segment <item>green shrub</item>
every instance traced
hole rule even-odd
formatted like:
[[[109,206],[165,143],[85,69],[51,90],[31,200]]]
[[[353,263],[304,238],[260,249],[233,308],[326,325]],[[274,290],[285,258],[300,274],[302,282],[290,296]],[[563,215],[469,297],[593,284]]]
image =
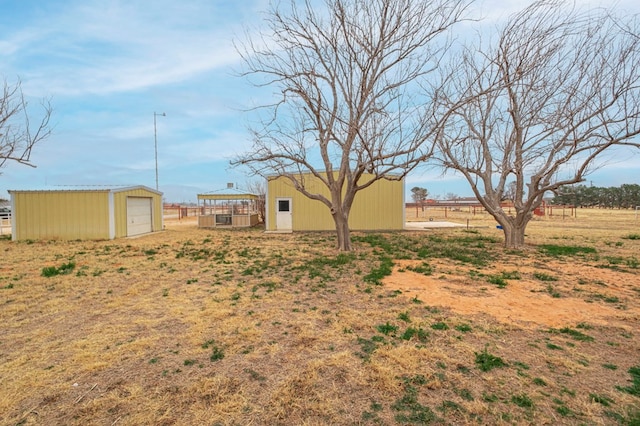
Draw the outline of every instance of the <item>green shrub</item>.
[[[528,395],[524,394],[520,394],[522,395],[513,395],[511,398],[511,402],[512,402],[518,406],[524,408],[529,408],[533,406],[533,402]]]
[[[463,333],[469,332],[472,331],[472,327],[468,324],[462,323],[464,324],[459,324],[454,327],[457,330]]]
[[[486,346],[482,353],[475,353],[475,362],[480,370],[484,372],[487,372],[493,369],[508,366],[501,358],[488,353]]]
[[[202,348],[205,349],[211,348],[212,349],[212,353],[210,356],[210,361],[213,362],[220,360],[224,358],[224,353],[222,349],[215,344],[215,340],[208,340],[202,344]]]
[[[70,262],[63,264],[58,267],[53,266],[49,267],[44,267],[41,272],[41,276],[46,277],[51,277],[59,275],[66,275],[71,273],[75,267],[75,262],[71,261]]]
[[[557,281],[557,279],[555,276],[542,272],[534,272],[533,275],[534,278],[540,281]]]
[[[589,396],[591,400],[592,401],[608,407],[613,401],[612,399],[606,396],[598,395],[599,394],[590,393]]]
[[[617,390],[636,396],[640,396],[640,365],[632,367],[628,370],[632,377],[632,385],[623,387],[621,386],[616,386]]]
[[[385,335],[394,334],[396,333],[399,327],[391,324],[388,322],[385,324],[381,324],[377,326],[377,330]]]
[[[491,275],[487,277],[487,281],[490,283],[498,286],[498,288],[504,288],[508,285],[504,278],[500,275]]]
[[[568,335],[572,337],[574,339],[580,341],[594,341],[594,338],[579,331],[568,327],[563,327],[565,328],[557,329],[552,329],[549,331]]]
[[[224,358],[224,353],[222,349],[216,346],[215,345],[212,349],[212,353],[210,356],[210,361],[213,362],[220,360]]]
[[[412,267],[411,266],[407,267],[407,269],[413,272],[419,273],[427,276],[432,275],[433,271],[433,269],[428,263],[424,262],[420,265],[419,265]]]
[[[415,335],[420,342],[424,342],[427,340],[429,333],[420,327],[416,328],[412,327],[410,327],[405,330],[401,337],[404,340],[411,340]]]
[[[448,330],[449,328],[449,326],[444,322],[438,322],[431,324],[431,328],[435,330]]]
[[[391,275],[392,272],[393,262],[391,258],[386,256],[380,256],[380,265],[376,268],[374,268],[363,278],[365,282],[367,282],[371,284],[380,285],[382,284],[381,280],[385,277]]]

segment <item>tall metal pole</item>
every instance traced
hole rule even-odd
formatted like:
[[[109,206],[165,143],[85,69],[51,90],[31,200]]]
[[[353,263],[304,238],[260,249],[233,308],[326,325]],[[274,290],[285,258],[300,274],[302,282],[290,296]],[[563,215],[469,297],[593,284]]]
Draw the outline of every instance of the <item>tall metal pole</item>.
[[[164,113],[158,113],[154,112],[154,139],[155,161],[155,178],[156,190],[159,190],[158,171],[158,161],[157,140],[157,134],[156,117],[159,116],[165,116],[167,115],[163,112]]]

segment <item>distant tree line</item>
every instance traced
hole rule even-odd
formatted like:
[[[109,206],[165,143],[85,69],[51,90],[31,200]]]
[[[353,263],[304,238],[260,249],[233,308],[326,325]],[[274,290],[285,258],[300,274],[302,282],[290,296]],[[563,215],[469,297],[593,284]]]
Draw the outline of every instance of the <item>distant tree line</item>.
[[[555,195],[551,202],[552,204],[571,205],[578,207],[589,207],[612,208],[622,209],[633,208],[640,205],[640,185],[636,184],[624,184],[619,187],[598,187],[581,185],[562,187],[557,190]]]

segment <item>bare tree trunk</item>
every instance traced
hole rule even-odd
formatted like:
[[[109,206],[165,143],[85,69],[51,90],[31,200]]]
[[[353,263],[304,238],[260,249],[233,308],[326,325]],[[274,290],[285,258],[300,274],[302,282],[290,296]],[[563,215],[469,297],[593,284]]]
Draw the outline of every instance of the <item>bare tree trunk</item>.
[[[352,249],[350,237],[349,218],[350,209],[355,196],[355,192],[353,188],[347,189],[343,196],[342,189],[342,185],[334,185],[331,190],[331,195],[332,201],[330,211],[335,224],[337,237],[337,247],[339,251],[351,251]]]
[[[505,239],[505,247],[512,249],[519,249],[524,246],[526,225],[518,225],[507,222],[507,225],[502,225]]]
[[[515,249],[520,249],[524,247],[525,243],[525,234],[526,228],[530,220],[531,215],[517,210],[515,217],[505,214],[493,214],[494,217],[502,227],[504,238],[506,248]]]
[[[337,247],[339,251],[351,251],[352,249],[350,237],[350,231],[348,221],[348,217],[338,212],[332,215],[336,226],[337,240]]]

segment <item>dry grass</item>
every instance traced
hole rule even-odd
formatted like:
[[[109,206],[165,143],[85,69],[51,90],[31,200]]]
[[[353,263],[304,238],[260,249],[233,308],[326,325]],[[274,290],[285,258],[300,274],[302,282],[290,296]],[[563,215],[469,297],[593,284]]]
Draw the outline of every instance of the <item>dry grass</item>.
[[[333,234],[321,233],[266,235],[258,229],[246,231],[199,231],[190,221],[172,224],[164,232],[135,239],[94,242],[0,242],[0,384],[0,423],[4,425],[138,425],[253,424],[257,425],[400,424],[638,424],[640,419],[639,387],[628,370],[640,366],[640,265],[640,225],[633,212],[577,211],[578,218],[537,218],[528,229],[529,248],[516,254],[502,249],[494,221],[456,211],[446,219],[481,227],[471,230],[449,229],[376,235],[355,234],[357,251],[346,256],[335,253]],[[509,303],[536,296],[548,301],[549,316],[583,302],[596,307],[587,320],[574,321],[569,309],[554,328],[541,319],[492,315],[510,309]],[[454,247],[461,239],[492,256],[483,266],[452,259],[441,253],[419,257],[418,248]],[[543,244],[594,248],[596,253],[554,257],[537,250]],[[383,286],[372,283],[371,275],[387,257],[397,265]],[[523,276],[501,289],[487,282],[488,275],[517,270]],[[428,262],[435,270],[430,277],[401,268],[408,263]],[[483,372],[476,359],[500,357],[506,365]],[[70,274],[42,277],[43,268],[75,264]],[[488,303],[481,312],[462,311],[463,297],[475,298],[475,304]],[[557,279],[547,282],[533,278],[536,271]],[[401,290],[401,282],[412,282],[412,290]],[[512,298],[491,298],[503,290]]]

